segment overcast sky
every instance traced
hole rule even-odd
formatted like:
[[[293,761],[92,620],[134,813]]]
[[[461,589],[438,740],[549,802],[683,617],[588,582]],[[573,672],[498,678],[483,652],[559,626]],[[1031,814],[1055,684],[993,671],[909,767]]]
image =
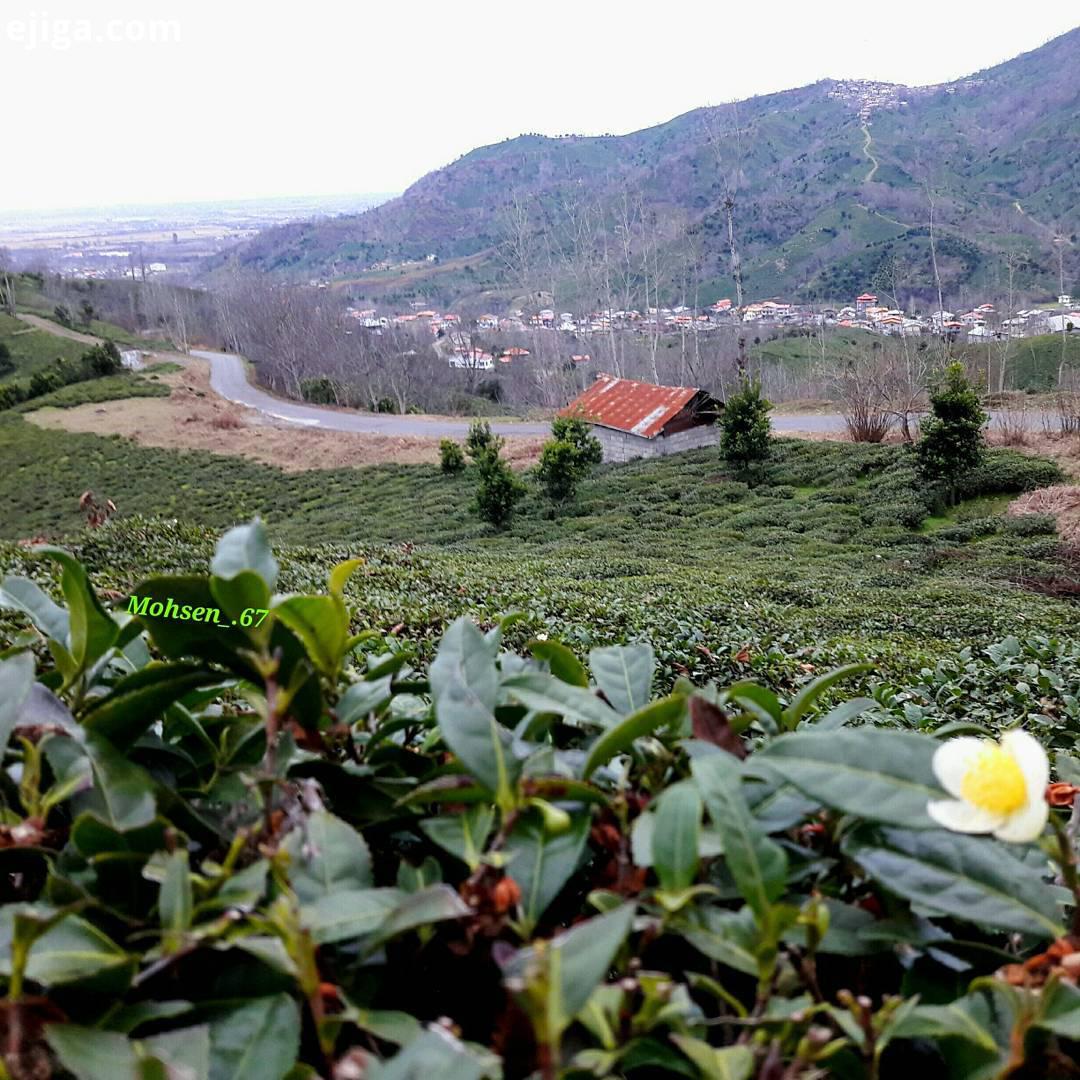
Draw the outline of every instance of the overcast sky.
[[[470,149],[524,132],[622,133],[653,124],[693,108],[806,84],[823,77],[860,77],[922,85],[951,79],[1036,47],[1080,22],[1075,0],[1028,0],[1007,19],[992,16],[986,3],[911,0],[896,6],[830,1],[727,4],[709,0],[643,5],[640,0],[522,3],[511,0],[369,0],[242,3],[208,0],[0,0],[0,63],[6,124],[0,179],[0,210],[179,200],[395,191]]]

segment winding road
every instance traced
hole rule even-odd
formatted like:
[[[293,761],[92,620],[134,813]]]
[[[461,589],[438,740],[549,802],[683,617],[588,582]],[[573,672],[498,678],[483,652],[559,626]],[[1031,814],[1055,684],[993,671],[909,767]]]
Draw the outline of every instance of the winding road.
[[[303,404],[278,398],[251,384],[245,361],[237,355],[213,351],[193,349],[190,355],[209,361],[211,369],[211,387],[219,395],[234,402],[257,410],[275,419],[307,427],[355,433],[398,436],[463,437],[468,433],[469,421],[435,417],[365,413],[352,410]],[[542,436],[549,434],[550,426],[547,422],[492,422],[492,432],[505,436]]]
[[[470,421],[443,417],[377,414],[299,403],[279,398],[255,386],[249,381],[247,363],[237,355],[193,348],[191,355],[208,361],[211,369],[211,387],[219,395],[238,404],[255,409],[276,420],[324,430],[396,436],[463,437],[467,434]],[[847,430],[844,418],[840,413],[773,413],[770,419],[775,432],[835,433]],[[508,421],[492,423],[492,432],[505,436],[543,436],[549,434],[550,426],[547,422]],[[1045,417],[1052,427],[1056,425],[1056,417],[1032,409],[1024,417],[1028,430],[1041,430]],[[1000,413],[991,410],[991,424]]]
[[[212,389],[223,398],[256,410],[278,421],[322,430],[395,436],[465,437],[471,421],[444,417],[377,414],[299,403],[276,397],[249,382],[247,361],[237,355],[216,351],[192,349],[190,355],[207,361],[210,365]],[[845,417],[838,413],[773,413],[770,418],[773,430],[782,433],[836,433],[846,431]],[[546,422],[508,421],[491,423],[492,432],[504,436],[536,437],[549,435],[551,425]],[[17,317],[32,327],[90,344],[98,343],[101,339],[89,334],[61,327],[50,320],[19,312]],[[1041,430],[1045,423],[1056,430],[1057,416],[1032,409],[1023,416],[1027,430]],[[991,424],[995,423],[1000,413],[990,410]],[[183,356],[169,354],[168,358],[183,362]]]
[[[462,437],[467,433],[470,421],[450,418],[367,413],[294,402],[279,398],[255,386],[249,381],[247,363],[236,354],[194,349],[190,355],[209,361],[211,369],[211,387],[219,395],[234,402],[257,410],[272,418],[301,426],[345,432],[399,436]],[[788,414],[771,417],[774,431],[832,432],[845,430],[844,418],[839,414]],[[547,422],[492,422],[492,432],[505,436],[540,436],[549,434],[550,426]]]

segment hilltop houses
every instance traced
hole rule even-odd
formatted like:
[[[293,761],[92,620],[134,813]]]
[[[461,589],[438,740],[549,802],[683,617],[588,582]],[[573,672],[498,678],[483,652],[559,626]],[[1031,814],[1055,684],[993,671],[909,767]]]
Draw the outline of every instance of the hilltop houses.
[[[798,304],[775,297],[736,306],[730,298],[721,298],[705,307],[648,307],[643,310],[606,308],[580,313],[545,308],[528,313],[518,308],[501,315],[491,311],[471,318],[452,312],[442,313],[415,300],[406,312],[380,314],[375,307],[346,309],[346,315],[367,331],[377,335],[395,327],[429,331],[437,340],[448,336],[451,349],[443,354],[454,369],[491,370],[495,364],[527,364],[533,350],[525,336],[536,332],[567,335],[568,364],[586,364],[590,357],[581,346],[594,334],[677,335],[681,336],[710,334],[742,324],[754,324],[754,334],[762,333],[757,327],[810,331],[823,327],[860,330],[885,336],[908,337],[931,335],[956,340],[982,341],[1080,329],[1080,320],[1068,294],[1057,296],[1058,304],[1022,310],[1000,316],[990,302],[973,305],[969,310],[956,312],[941,310],[920,314],[888,306],[869,290],[856,296],[850,304],[839,307]],[[483,337],[485,347],[479,348],[477,334]]]

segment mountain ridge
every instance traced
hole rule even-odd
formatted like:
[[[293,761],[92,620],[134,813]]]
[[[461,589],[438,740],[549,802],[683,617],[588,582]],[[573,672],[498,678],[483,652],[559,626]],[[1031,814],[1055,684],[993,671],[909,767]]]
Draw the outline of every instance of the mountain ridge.
[[[551,282],[551,291],[576,299],[569,275],[550,268],[573,204],[595,209],[594,240],[611,242],[616,218],[630,195],[640,209],[635,259],[652,242],[670,265],[662,291],[686,291],[685,246],[694,245],[696,287],[730,295],[733,287],[724,198],[734,197],[733,224],[748,298],[782,292],[801,299],[822,299],[875,283],[917,296],[930,292],[929,203],[934,202],[937,258],[944,289],[958,291],[1013,286],[1048,289],[1059,274],[1051,234],[1065,226],[1064,264],[1075,274],[1076,242],[1071,214],[1080,200],[1080,180],[1072,161],[1080,150],[1080,81],[1068,76],[1080,66],[1080,26],[1032,51],[950,82],[917,88],[871,80],[831,79],[717,106],[698,107],[664,122],[622,135],[519,136],[480,147],[419,178],[397,198],[364,213],[270,229],[235,251],[228,264],[293,276],[346,280],[357,295],[406,295],[410,278],[404,269],[393,282],[393,268],[434,253],[446,269],[426,273],[416,295],[445,301],[517,295]],[[533,268],[509,268],[506,247],[515,225],[539,262]],[[529,215],[527,227],[508,219],[523,204]],[[454,264],[465,256],[473,260],[466,272]]]

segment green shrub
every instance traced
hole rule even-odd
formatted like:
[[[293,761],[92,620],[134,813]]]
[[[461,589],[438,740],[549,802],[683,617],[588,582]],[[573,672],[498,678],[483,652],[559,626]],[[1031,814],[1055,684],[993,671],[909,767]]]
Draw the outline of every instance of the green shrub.
[[[1007,517],[1002,520],[1002,531],[1009,535],[1027,537],[1056,534],[1057,528],[1055,517],[1048,514],[1033,513]]]
[[[497,455],[503,444],[502,439],[494,435],[488,422],[483,420],[473,420],[470,424],[465,442],[465,451],[470,458],[477,462],[483,454],[489,451],[494,451]]]
[[[479,516],[485,521],[499,528],[505,527],[513,513],[515,504],[525,494],[525,487],[507,463],[499,454],[497,449],[490,447],[480,452],[475,459],[478,475],[478,484],[476,494],[476,506]]]
[[[301,395],[304,400],[315,404],[328,405],[338,404],[340,397],[340,389],[335,381],[325,376],[302,380],[300,384]]]
[[[719,422],[722,430],[720,445],[722,456],[741,472],[745,472],[752,466],[764,462],[770,454],[770,431],[769,412],[772,404],[761,396],[761,387],[758,381],[744,378],[739,390],[726,401]]]
[[[1019,493],[1060,483],[1064,478],[1060,469],[1054,462],[1029,456],[1014,450],[996,449],[986,453],[978,465],[958,480],[956,493],[962,498],[971,498],[985,494]]]
[[[462,471],[466,465],[464,453],[461,446],[453,440],[445,438],[440,441],[440,469],[445,474],[454,474]]]
[[[25,400],[26,396],[26,387],[21,383],[8,383],[4,384],[0,384],[0,410],[6,410],[12,408],[19,403]]]
[[[927,481],[943,485],[951,505],[956,502],[960,480],[979,465],[983,458],[984,448],[983,430],[988,418],[975,390],[969,382],[960,363],[952,363],[947,367],[942,380],[930,394],[931,414],[922,420],[917,452],[920,472]]]
[[[82,360],[83,365],[88,368],[89,377],[105,377],[116,373],[122,369],[122,363],[120,353],[118,348],[113,342],[109,341],[93,347],[84,354]]]
[[[29,397],[38,397],[58,389],[66,384],[62,370],[55,368],[36,371],[31,375],[29,383]]]
[[[572,498],[581,480],[585,478],[592,467],[600,463],[602,459],[602,448],[600,443],[591,433],[590,426],[578,418],[556,417],[552,425],[553,438],[544,444],[536,475],[547,491],[548,495],[553,501],[562,502]],[[673,492],[674,497],[678,497],[679,492]]]

